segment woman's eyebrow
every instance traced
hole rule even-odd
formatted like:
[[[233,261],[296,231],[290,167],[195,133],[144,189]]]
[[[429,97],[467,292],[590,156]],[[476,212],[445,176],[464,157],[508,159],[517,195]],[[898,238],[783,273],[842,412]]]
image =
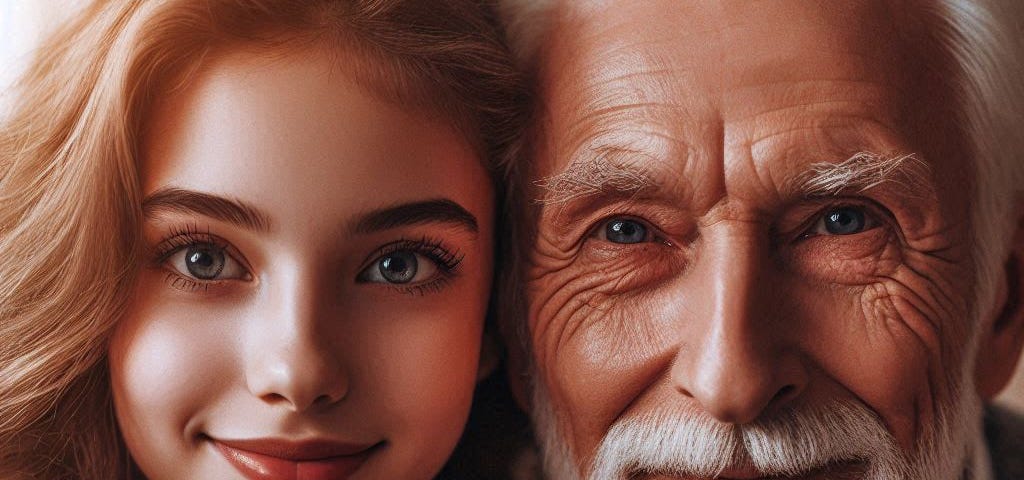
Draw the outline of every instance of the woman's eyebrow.
[[[366,213],[354,220],[350,227],[351,232],[363,234],[381,231],[404,226],[428,223],[446,223],[462,227],[474,233],[478,232],[478,224],[476,218],[462,206],[449,199],[443,198],[421,201],[411,202],[375,210]]]
[[[148,219],[160,212],[173,212],[199,214],[237,225],[244,228],[255,231],[266,232],[270,230],[271,224],[268,215],[258,209],[243,202],[212,194],[170,187],[159,189],[145,198],[142,204],[143,213]]]

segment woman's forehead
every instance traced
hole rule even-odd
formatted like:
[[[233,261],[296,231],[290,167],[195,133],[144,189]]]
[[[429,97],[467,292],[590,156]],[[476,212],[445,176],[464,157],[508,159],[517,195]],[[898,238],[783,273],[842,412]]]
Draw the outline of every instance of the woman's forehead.
[[[351,79],[331,68],[328,58],[311,56],[283,61],[268,61],[250,54],[229,55],[205,68],[191,85],[153,110],[142,151],[142,182],[144,196],[168,186],[244,200],[280,219],[301,218],[301,213],[340,217],[381,204],[444,197],[465,204],[479,203],[475,198],[490,198],[490,182],[474,150],[445,120],[407,111],[364,92]]]

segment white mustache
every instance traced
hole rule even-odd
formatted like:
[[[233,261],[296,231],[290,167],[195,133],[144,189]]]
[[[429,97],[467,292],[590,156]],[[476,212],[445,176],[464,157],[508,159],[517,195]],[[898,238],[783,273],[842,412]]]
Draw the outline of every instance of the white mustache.
[[[613,425],[599,446],[589,478],[593,480],[620,480],[641,473],[714,478],[727,469],[753,466],[765,476],[795,476],[839,462],[863,462],[867,468],[866,479],[890,479],[905,478],[911,468],[893,438],[875,414],[862,405],[852,401],[837,401],[823,405],[787,410],[764,420],[742,425],[722,423],[702,414],[663,410],[644,416],[623,419]]]

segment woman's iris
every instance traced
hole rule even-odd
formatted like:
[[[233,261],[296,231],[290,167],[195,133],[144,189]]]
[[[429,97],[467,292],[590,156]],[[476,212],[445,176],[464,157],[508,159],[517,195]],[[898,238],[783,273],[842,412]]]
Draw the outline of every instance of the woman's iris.
[[[382,258],[377,265],[381,276],[390,283],[404,284],[409,282],[415,277],[418,270],[418,262],[415,254],[407,251],[403,251],[393,253]]]
[[[214,247],[207,245],[196,245],[188,248],[185,260],[186,266],[190,274],[199,279],[206,280],[214,279],[223,271],[225,264],[225,255],[223,251]]]

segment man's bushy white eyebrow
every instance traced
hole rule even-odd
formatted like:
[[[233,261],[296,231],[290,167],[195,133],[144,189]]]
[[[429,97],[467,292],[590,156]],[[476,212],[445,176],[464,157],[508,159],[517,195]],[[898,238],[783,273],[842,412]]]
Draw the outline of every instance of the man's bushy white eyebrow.
[[[800,188],[806,196],[835,196],[845,192],[861,193],[884,184],[895,184],[908,194],[920,197],[932,193],[931,174],[928,164],[921,160],[913,153],[881,154],[862,151],[853,155],[848,159],[839,163],[822,162],[811,164],[799,183]]]
[[[643,167],[633,162],[614,161],[615,157],[625,157],[636,156],[644,159],[645,154],[635,151],[616,147],[600,149],[594,157],[574,162],[564,171],[534,182],[544,193],[536,202],[547,205],[563,203],[583,197],[610,191],[625,194],[635,194],[644,189],[656,184]]]

